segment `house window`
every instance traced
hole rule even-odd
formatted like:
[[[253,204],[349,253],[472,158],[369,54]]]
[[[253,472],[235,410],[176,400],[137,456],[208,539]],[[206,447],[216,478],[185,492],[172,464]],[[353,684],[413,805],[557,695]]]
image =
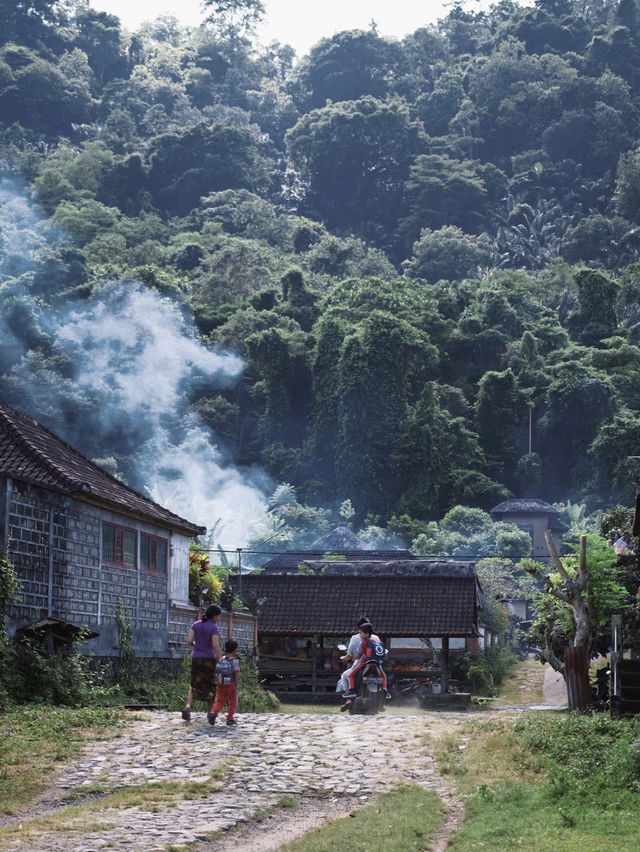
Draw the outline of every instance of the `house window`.
[[[108,523],[103,522],[102,529],[102,562],[130,568],[136,568],[136,531]]]
[[[166,574],[167,570],[167,540],[145,534],[141,534],[141,567],[145,570],[162,574]]]

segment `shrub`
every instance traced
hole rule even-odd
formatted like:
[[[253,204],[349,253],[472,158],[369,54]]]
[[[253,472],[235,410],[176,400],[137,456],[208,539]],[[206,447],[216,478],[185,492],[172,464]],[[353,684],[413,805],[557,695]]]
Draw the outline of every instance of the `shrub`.
[[[453,677],[461,681],[463,688],[470,690],[475,694],[480,694],[492,696],[496,695],[499,687],[505,676],[515,665],[518,658],[512,649],[499,645],[483,649],[477,656],[467,653],[453,659],[451,669]]]

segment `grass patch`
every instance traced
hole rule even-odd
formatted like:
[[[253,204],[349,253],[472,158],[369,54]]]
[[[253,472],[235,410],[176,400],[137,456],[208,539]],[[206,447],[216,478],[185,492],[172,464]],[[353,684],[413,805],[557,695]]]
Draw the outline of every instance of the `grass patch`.
[[[537,714],[528,717],[468,722],[433,743],[442,774],[454,781],[466,804],[466,817],[463,827],[451,841],[449,848],[458,852],[482,849],[498,852],[523,848],[530,852],[575,852],[638,848],[640,833],[640,762],[630,743],[640,739],[640,719],[612,720],[606,716],[591,716]]]
[[[299,799],[296,795],[292,794],[284,794],[279,797],[276,806],[285,809],[291,809],[296,810],[299,806]]]
[[[96,815],[108,809],[127,809],[139,807],[148,811],[153,812],[183,801],[205,798],[224,789],[215,777],[208,783],[201,781],[172,781],[154,782],[128,787],[122,787],[103,796],[78,804],[68,806],[53,814],[27,821],[20,825],[12,825],[0,830],[0,848],[5,848],[17,839],[36,841],[43,834],[55,832],[64,833],[88,832],[94,830],[105,830],[105,824],[96,820]],[[84,791],[80,789],[77,793],[81,795]]]
[[[91,740],[106,739],[117,736],[124,723],[121,713],[115,710],[92,707],[78,709],[37,705],[16,707],[0,715],[0,812],[10,814],[26,804],[50,785],[56,765],[75,755],[85,743]]]
[[[543,688],[545,667],[531,657],[519,663],[511,672],[506,675],[499,689],[499,698],[510,704],[540,704],[543,700]]]
[[[312,832],[299,840],[282,847],[283,852],[326,852],[333,849],[343,852],[369,852],[374,849],[378,852],[412,852],[428,848],[431,840],[442,824],[445,809],[436,793],[417,786],[399,788],[382,796],[367,806]]]

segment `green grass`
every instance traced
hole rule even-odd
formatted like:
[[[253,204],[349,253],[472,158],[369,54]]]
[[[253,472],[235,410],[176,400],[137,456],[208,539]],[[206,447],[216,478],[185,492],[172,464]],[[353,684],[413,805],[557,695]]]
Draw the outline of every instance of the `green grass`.
[[[431,839],[441,826],[445,809],[436,793],[416,786],[398,788],[392,792],[381,796],[374,802],[365,807],[314,831],[297,841],[282,847],[283,852],[331,852],[335,850],[346,852],[415,852],[429,848]]]
[[[76,754],[84,743],[90,740],[108,738],[116,735],[123,724],[122,715],[116,710],[91,707],[78,709],[40,705],[19,706],[0,715],[0,812],[8,814],[25,805],[51,784],[56,766]]]
[[[498,695],[501,701],[511,704],[541,704],[543,700],[543,688],[545,667],[531,657],[519,663],[506,675],[499,689]]]
[[[596,852],[640,849],[640,766],[630,743],[640,738],[640,720],[617,721],[604,716],[589,716],[536,714],[528,717],[469,722],[434,742],[441,772],[455,782],[466,805],[466,817],[463,826],[450,843],[449,849],[461,852],[483,849],[495,852],[518,849],[534,852]]]
[[[67,833],[87,833],[91,831],[105,830],[106,823],[95,819],[107,810],[140,808],[148,812],[158,811],[172,805],[179,805],[181,801],[205,798],[224,789],[216,779],[212,776],[208,783],[170,780],[123,787],[107,792],[102,797],[82,801],[81,790],[78,803],[73,804],[73,795],[65,798],[72,803],[54,813],[24,821],[19,825],[14,824],[0,829],[0,849],[9,849],[18,838],[23,842],[29,841],[33,845],[38,845],[42,835],[54,832],[62,834]],[[288,803],[287,807],[294,807],[294,803]]]

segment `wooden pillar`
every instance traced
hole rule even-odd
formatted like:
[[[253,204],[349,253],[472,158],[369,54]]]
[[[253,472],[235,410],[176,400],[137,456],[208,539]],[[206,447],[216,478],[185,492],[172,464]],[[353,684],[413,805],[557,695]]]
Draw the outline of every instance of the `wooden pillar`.
[[[449,673],[449,637],[442,637],[442,663],[441,686],[441,693],[444,694],[448,691]]]
[[[312,638],[311,655],[311,664],[312,668],[311,672],[312,696],[315,700],[317,693],[317,675],[316,668],[317,654],[318,636],[314,635]]]

